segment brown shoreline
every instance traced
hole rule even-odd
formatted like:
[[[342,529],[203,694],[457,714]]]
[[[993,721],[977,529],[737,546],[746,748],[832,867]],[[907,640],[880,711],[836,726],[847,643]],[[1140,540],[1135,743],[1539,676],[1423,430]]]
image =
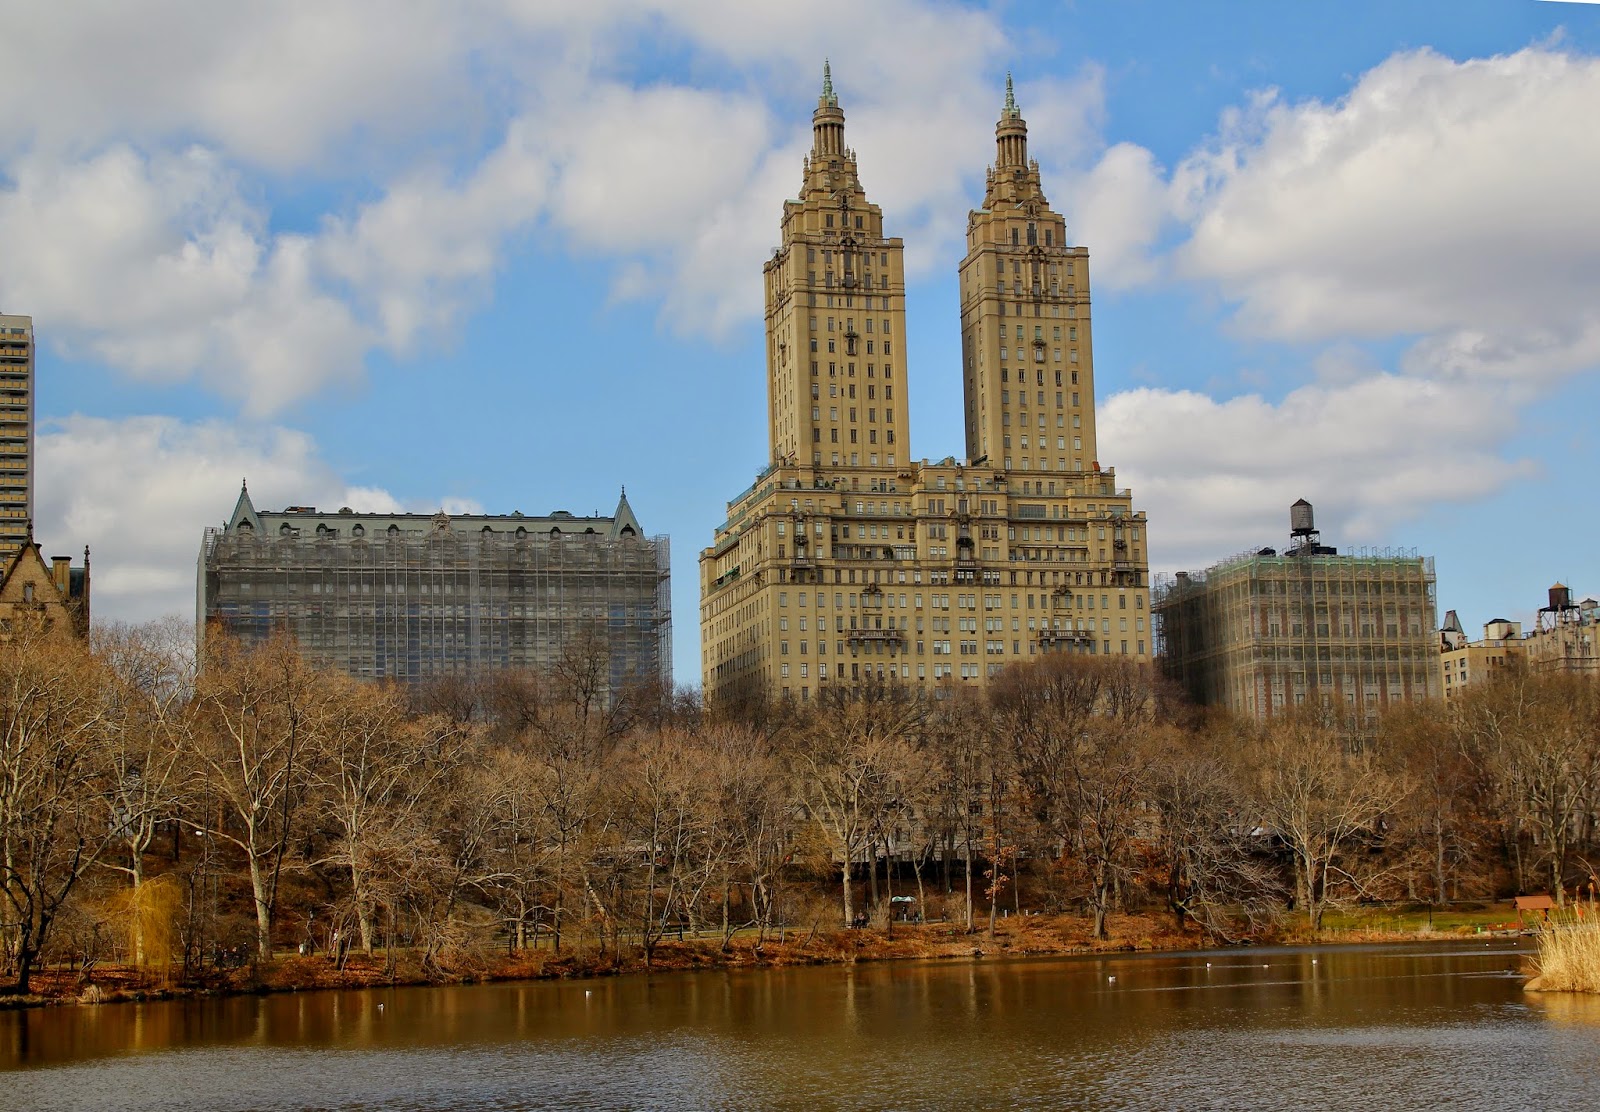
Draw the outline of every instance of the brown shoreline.
[[[195,982],[175,983],[125,966],[99,966],[86,986],[77,970],[53,969],[35,972],[33,994],[0,996],[0,1010],[72,1004],[121,1003],[289,992],[579,979],[707,969],[755,969],[907,960],[1168,952],[1231,948],[1205,939],[1198,930],[1177,931],[1169,918],[1121,914],[1110,918],[1111,940],[1094,942],[1086,917],[1040,915],[1001,921],[992,940],[984,924],[971,934],[952,924],[896,924],[889,936],[879,929],[786,932],[785,941],[769,936],[758,951],[752,937],[738,936],[725,952],[717,938],[659,942],[648,967],[637,945],[627,948],[621,961],[592,952],[556,954],[543,950],[469,963],[447,973],[426,974],[412,955],[401,959],[392,972],[381,957],[349,956],[342,971],[326,955],[286,955],[266,968],[214,972]],[[1318,936],[1271,935],[1250,939],[1240,945],[1261,946],[1401,942],[1483,936],[1461,931],[1329,930]],[[1496,937],[1513,937],[1517,932],[1496,931]]]

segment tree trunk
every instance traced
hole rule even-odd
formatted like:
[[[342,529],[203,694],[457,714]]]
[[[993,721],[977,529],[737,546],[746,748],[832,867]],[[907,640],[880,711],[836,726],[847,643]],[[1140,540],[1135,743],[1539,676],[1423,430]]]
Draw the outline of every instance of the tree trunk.
[[[869,907],[875,907],[880,901],[880,896],[877,873],[877,846],[875,841],[869,841],[868,877],[869,885]]]
[[[965,850],[965,928],[968,933],[972,932],[974,928],[973,865],[972,844],[970,836],[966,839]]]
[[[253,899],[256,914],[258,935],[257,939],[258,953],[261,960],[268,963],[272,960],[271,922],[271,906],[267,888],[267,881],[261,870],[259,859],[254,853],[247,851]]]
[[[132,934],[134,967],[142,969],[146,965],[145,942],[145,919],[142,906],[142,888],[143,882],[142,851],[136,846],[131,849],[129,870],[131,878],[132,888],[131,908],[133,913]]]
[[[1443,825],[1439,823],[1436,827],[1435,883],[1436,903],[1447,903],[1446,890],[1446,842]]]
[[[841,869],[841,879],[844,926],[848,929],[853,926],[853,914],[851,876],[852,871],[850,855],[847,851],[845,860]]]
[[[1309,928],[1313,935],[1319,934],[1322,928],[1325,895],[1319,884],[1319,870],[1316,860],[1308,852],[1304,864],[1304,881],[1306,908]]]
[[[27,995],[31,990],[31,976],[36,960],[36,948],[33,942],[34,935],[31,921],[24,921],[19,930],[16,957],[17,977],[14,990],[19,994]]]
[[[352,883],[352,898],[357,916],[363,952],[369,956],[373,953],[374,945],[369,898],[366,889],[366,875],[356,862],[354,853],[352,855],[350,870]]]

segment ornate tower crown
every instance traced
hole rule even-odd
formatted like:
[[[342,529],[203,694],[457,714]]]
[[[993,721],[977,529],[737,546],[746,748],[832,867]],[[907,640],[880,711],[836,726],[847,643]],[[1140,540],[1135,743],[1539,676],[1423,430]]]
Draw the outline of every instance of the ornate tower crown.
[[[813,157],[835,158],[844,154],[843,136],[845,119],[833,87],[830,63],[825,59],[822,90],[813,118],[814,138]]]
[[[1001,169],[1028,169],[1027,144],[1027,127],[1016,102],[1012,78],[1008,71],[1005,103],[996,127],[997,149],[996,168]]]

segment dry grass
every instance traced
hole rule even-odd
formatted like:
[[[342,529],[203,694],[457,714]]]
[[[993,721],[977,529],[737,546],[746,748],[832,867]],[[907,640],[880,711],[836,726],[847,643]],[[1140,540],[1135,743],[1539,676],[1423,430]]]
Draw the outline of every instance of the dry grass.
[[[984,918],[970,934],[958,923],[894,924],[892,932],[817,927],[786,931],[781,940],[770,933],[758,948],[754,932],[739,932],[724,950],[718,937],[659,942],[649,968],[654,971],[791,966],[921,959],[968,959],[1100,952],[1165,951],[1203,947],[1206,943],[1196,929],[1176,930],[1170,915],[1153,914],[1109,916],[1110,940],[1093,940],[1089,918],[1064,914],[1002,917],[992,940]],[[169,986],[155,971],[105,965],[95,969],[96,1001],[133,1000],[197,993],[226,993],[370,987],[378,985],[577,978],[645,972],[644,957],[637,946],[625,946],[620,961],[615,953],[576,945],[557,954],[543,948],[509,956],[486,950],[468,969],[424,969],[415,951],[397,951],[392,964],[383,956],[350,955],[342,969],[325,955],[281,954],[270,966],[213,972],[181,987]],[[55,968],[39,973],[35,1002],[84,1001],[84,984],[77,974]],[[1393,941],[1415,933],[1374,932],[1328,932],[1320,941]],[[1590,932],[1596,975],[1590,984],[1600,984],[1600,935]],[[21,1005],[20,1000],[0,998],[0,1007]],[[1279,936],[1264,936],[1258,942],[1283,941]]]
[[[1591,906],[1586,915],[1582,909],[1553,913],[1550,922],[1538,935],[1538,955],[1533,961],[1536,974],[1526,987],[1531,991],[1600,993],[1600,913],[1600,909]]]

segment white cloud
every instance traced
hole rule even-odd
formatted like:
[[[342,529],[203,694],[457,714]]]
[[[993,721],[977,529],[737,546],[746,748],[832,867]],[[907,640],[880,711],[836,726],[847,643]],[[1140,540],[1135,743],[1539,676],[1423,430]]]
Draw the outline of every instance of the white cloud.
[[[314,247],[315,259],[331,282],[343,289],[376,320],[376,326],[390,350],[407,353],[424,330],[449,327],[476,297],[483,296],[501,258],[504,238],[534,222],[546,201],[550,172],[547,157],[538,147],[525,120],[510,124],[504,140],[464,182],[448,182],[438,170],[418,171],[348,218],[329,217]]]
[[[1562,369],[1564,342],[1594,331],[1598,315],[1600,224],[1592,219],[1594,184],[1600,177],[1600,142],[1591,123],[1600,95],[1600,60],[1534,46],[1513,54],[1458,62],[1427,50],[1398,54],[1371,70],[1340,101],[1289,103],[1268,94],[1226,118],[1218,139],[1185,160],[1173,177],[1175,204],[1193,228],[1173,260],[1180,276],[1215,284],[1238,304],[1239,326],[1254,335],[1295,340],[1491,331],[1516,339],[1526,357],[1512,369],[1522,375]]]
[[[1131,485],[1137,506],[1149,512],[1153,566],[1165,569],[1205,566],[1250,544],[1277,544],[1287,533],[1287,507],[1301,496],[1315,504],[1324,536],[1337,547],[1381,543],[1404,534],[1403,524],[1425,506],[1476,501],[1535,475],[1530,461],[1504,459],[1505,444],[1516,427],[1502,387],[1451,386],[1402,375],[1380,374],[1360,379],[1302,386],[1275,403],[1253,394],[1220,401],[1196,392],[1144,388],[1115,394],[1100,406],[1099,443],[1115,447],[1119,484]]]
[[[211,153],[195,147],[150,158],[118,145],[84,161],[64,165],[33,154],[12,165],[14,187],[0,190],[0,241],[8,245],[0,272],[0,303],[27,309],[42,331],[78,354],[92,355],[143,380],[172,381],[200,375],[219,394],[242,401],[252,412],[267,412],[325,383],[355,374],[371,335],[341,302],[319,289],[300,236],[269,237],[261,230],[266,216],[243,201],[235,177]]]
[[[134,6],[114,0],[83,0],[70,4],[38,4],[7,22],[7,80],[0,84],[0,116],[13,122],[0,136],[0,157],[35,148],[68,155],[126,139],[147,150],[182,136],[249,164],[284,173],[319,164],[337,148],[384,143],[436,127],[471,104],[465,58],[503,30],[490,5],[438,5],[415,0],[356,0],[335,4],[296,0],[273,4],[216,4],[201,0],[152,0]]]
[[[1068,173],[1065,211],[1071,219],[1068,235],[1092,246],[1094,276],[1099,285],[1115,290],[1152,282],[1161,274],[1161,266],[1155,255],[1156,241],[1171,217],[1171,197],[1152,153],[1136,144],[1119,143],[1108,149],[1090,170],[1084,173]]]
[[[247,479],[257,509],[279,509],[291,503],[350,508],[366,512],[429,512],[439,503],[403,502],[383,489],[348,485],[320,456],[311,437],[294,429],[239,425],[218,419],[191,423],[167,417],[145,416],[116,420],[77,416],[45,423],[37,439],[39,481],[36,532],[48,555],[93,550],[93,612],[96,621],[142,621],[172,613],[194,614],[196,564],[204,528],[223,524],[232,512],[242,479]],[[474,512],[471,503],[446,502],[448,512]]]
[[[195,379],[260,419],[334,384],[356,380],[376,347],[404,357],[486,297],[515,238],[545,222],[573,249],[615,262],[617,295],[659,297],[671,328],[719,334],[759,309],[752,274],[776,235],[776,207],[797,179],[820,58],[831,52],[869,191],[908,243],[913,276],[946,259],[983,168],[1000,95],[992,74],[1008,43],[993,14],[893,0],[865,7],[837,0],[802,10],[712,0],[555,6],[506,0],[449,8],[415,2],[233,6],[162,0],[133,11],[105,2],[58,8],[20,25],[0,113],[32,123],[0,139],[0,234],[10,249],[0,266],[0,302],[29,309],[50,342],[143,379]],[[1057,151],[1083,142],[1099,103],[1097,74],[1025,85]],[[641,86],[637,58],[645,41],[685,57],[689,75],[653,75]],[[272,197],[280,192],[295,202],[295,227],[282,228]]]
[[[1103,283],[1115,286],[1178,283],[1231,306],[1233,326],[1247,338],[1288,343],[1304,351],[1312,382],[1278,398],[1253,394],[1221,400],[1186,391],[1135,390],[1104,400],[1099,440],[1152,517],[1153,560],[1166,568],[1208,564],[1246,543],[1278,543],[1289,503],[1307,496],[1336,544],[1361,544],[1404,535],[1404,522],[1432,504],[1476,501],[1532,474],[1532,464],[1505,456],[1521,410],[1567,375],[1600,368],[1600,225],[1592,219],[1600,144],[1590,120],[1600,97],[1600,61],[1537,45],[1506,56],[1455,61],[1428,50],[1398,53],[1366,73],[1339,100],[1289,102],[1270,90],[1223,114],[1217,134],[1166,172],[1144,148],[1119,143],[1077,178],[1070,205]],[[1362,343],[1373,339],[1408,345],[1386,369]],[[1212,381],[1234,377],[1218,367]]]

